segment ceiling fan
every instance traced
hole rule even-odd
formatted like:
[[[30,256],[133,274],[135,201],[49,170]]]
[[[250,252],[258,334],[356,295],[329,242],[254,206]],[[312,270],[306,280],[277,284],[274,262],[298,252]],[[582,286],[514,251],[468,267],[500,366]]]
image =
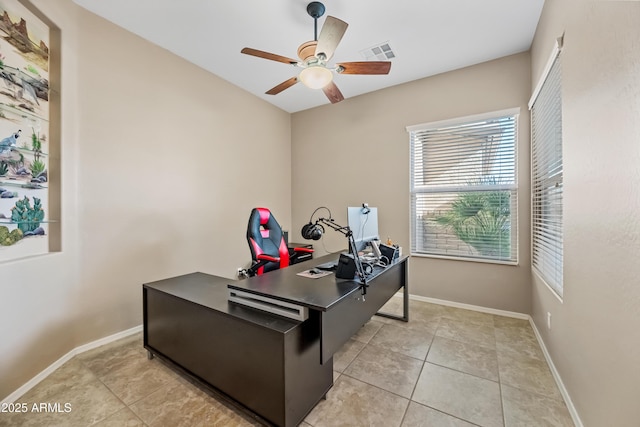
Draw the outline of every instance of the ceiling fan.
[[[320,2],[315,1],[308,4],[307,12],[314,20],[314,40],[303,43],[299,46],[297,53],[300,59],[298,60],[250,48],[242,48],[241,53],[292,65],[303,70],[297,75],[277,85],[265,93],[274,96],[300,81],[308,87],[314,89],[322,89],[331,103],[336,103],[345,99],[333,80],[333,72],[341,74],[380,75],[389,73],[391,65],[390,61],[369,61],[337,63],[335,67],[328,66],[328,62],[332,57],[348,26],[346,22],[328,15],[318,38],[317,27],[317,20],[325,13],[325,6]]]

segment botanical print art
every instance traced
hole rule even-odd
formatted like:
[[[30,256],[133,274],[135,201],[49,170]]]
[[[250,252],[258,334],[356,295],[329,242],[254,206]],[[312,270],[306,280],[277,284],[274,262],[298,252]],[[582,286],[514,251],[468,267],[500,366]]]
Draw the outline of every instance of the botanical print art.
[[[33,14],[17,1],[0,0],[0,261],[48,252],[47,231],[49,131],[49,28]]]

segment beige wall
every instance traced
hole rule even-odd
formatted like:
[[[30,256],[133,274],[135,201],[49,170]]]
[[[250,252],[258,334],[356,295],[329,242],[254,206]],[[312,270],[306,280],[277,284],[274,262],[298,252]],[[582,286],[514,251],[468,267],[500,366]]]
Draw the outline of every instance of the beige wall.
[[[63,252],[29,260],[0,264],[0,325],[0,399],[5,397],[74,347],[142,324],[141,283],[197,270],[231,278],[251,260],[245,237],[249,210],[256,205],[268,205],[287,229],[291,222],[290,115],[185,61],[83,10],[69,0],[38,0],[34,3],[62,29],[62,190]]]
[[[638,330],[640,323],[640,218],[640,22],[640,2],[546,0],[532,49],[532,85],[536,84],[556,38],[565,32],[562,56],[563,114],[563,147],[565,194],[564,217],[564,300],[561,304],[537,277],[533,276],[532,316],[585,426],[638,426],[640,415],[638,400],[640,393],[640,337]],[[546,330],[546,312],[552,313],[552,329]]]
[[[300,229],[317,206],[328,206],[339,224],[346,225],[346,207],[368,203],[379,208],[379,231],[384,241],[388,236],[408,253],[410,228],[409,159],[409,139],[405,126],[520,107],[518,156],[520,242],[519,246],[520,264],[513,266],[413,257],[410,263],[410,290],[412,294],[528,314],[530,309],[529,214],[529,115],[526,104],[530,95],[530,61],[527,52],[352,98],[335,105],[319,107],[292,115],[292,188],[293,228],[300,239]],[[329,252],[346,248],[346,239],[337,232],[328,231],[324,245]],[[346,89],[352,76],[339,76],[338,85]],[[324,252],[323,241],[315,242],[315,247]]]

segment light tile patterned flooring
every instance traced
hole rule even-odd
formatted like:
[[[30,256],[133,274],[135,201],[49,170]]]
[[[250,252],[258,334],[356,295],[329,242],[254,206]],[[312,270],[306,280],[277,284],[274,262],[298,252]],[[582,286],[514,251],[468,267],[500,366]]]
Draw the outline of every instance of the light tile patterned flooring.
[[[508,426],[574,426],[528,321],[442,306],[411,300],[410,305],[411,322],[407,323],[375,316],[334,357],[334,385],[325,400],[320,402],[305,419],[301,426],[400,426],[404,427],[425,426]],[[157,359],[149,360],[143,347],[141,333],[76,356],[19,399],[16,403],[50,403],[71,404],[71,412],[10,414],[0,412],[0,426],[112,426],[116,427],[155,426],[254,426],[256,422],[181,377]],[[401,298],[391,298],[384,311],[400,312]]]

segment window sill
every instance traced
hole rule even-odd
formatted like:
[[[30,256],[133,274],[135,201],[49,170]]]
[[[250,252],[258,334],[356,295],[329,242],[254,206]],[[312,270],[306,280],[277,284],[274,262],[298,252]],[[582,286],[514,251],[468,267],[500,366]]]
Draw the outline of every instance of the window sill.
[[[563,297],[558,294],[558,292],[551,287],[536,268],[532,266],[532,272],[546,287],[553,296],[562,304],[563,304]]]
[[[472,258],[456,257],[451,256],[430,254],[418,253],[411,253],[411,257],[416,257],[438,259],[456,261],[470,262],[488,264],[493,264],[511,266],[519,266],[519,261],[503,261],[487,259]]]

